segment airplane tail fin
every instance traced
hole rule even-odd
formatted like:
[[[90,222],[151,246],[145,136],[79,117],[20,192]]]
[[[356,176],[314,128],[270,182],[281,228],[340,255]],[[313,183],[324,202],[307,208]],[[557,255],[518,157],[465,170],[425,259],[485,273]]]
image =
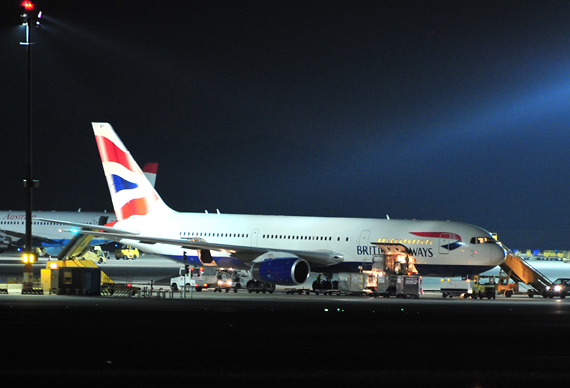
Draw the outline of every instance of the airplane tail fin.
[[[146,163],[143,167],[143,172],[146,177],[154,188],[156,180],[157,173],[158,163]]]
[[[116,216],[119,221],[134,215],[162,214],[174,212],[163,201],[109,123],[93,123],[92,124],[96,140],[110,192]]]

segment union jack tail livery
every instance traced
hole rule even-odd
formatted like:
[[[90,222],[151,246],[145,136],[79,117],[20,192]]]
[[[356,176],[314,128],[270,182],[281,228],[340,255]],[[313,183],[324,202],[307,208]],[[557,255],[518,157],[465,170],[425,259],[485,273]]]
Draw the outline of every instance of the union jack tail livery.
[[[141,216],[175,212],[165,204],[115,132],[109,123],[92,123],[93,128],[112,200],[117,220],[123,220],[135,215]]]

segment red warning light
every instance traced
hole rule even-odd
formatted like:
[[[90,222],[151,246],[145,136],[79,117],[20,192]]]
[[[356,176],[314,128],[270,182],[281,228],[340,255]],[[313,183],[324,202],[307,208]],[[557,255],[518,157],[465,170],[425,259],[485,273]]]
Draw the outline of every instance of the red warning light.
[[[27,0],[26,0],[21,3],[21,5],[28,11],[32,10],[34,9],[34,5],[31,1]]]

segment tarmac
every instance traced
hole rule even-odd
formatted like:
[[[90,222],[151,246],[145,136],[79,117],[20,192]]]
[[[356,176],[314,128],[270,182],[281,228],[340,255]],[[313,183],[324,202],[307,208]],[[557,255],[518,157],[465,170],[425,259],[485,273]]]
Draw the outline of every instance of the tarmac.
[[[246,383],[255,385],[282,382],[304,384],[339,384],[417,386],[421,384],[456,387],[482,387],[499,386],[564,384],[570,377],[567,366],[570,359],[562,350],[568,337],[570,300],[532,298],[499,298],[495,300],[445,299],[431,295],[415,300],[408,299],[303,295],[194,292],[191,298],[129,298],[60,296],[0,295],[0,316],[2,320],[4,358],[1,376],[3,381],[47,382],[54,379],[121,384],[192,382],[197,385]]]
[[[253,386],[270,384],[367,387],[394,386],[403,387],[425,385],[444,387],[471,387],[548,386],[566,384],[570,377],[570,357],[565,350],[570,328],[570,300],[518,297],[477,300],[457,298],[443,299],[438,293],[429,293],[417,299],[382,298],[312,295],[266,294],[195,292],[182,299],[180,293],[160,294],[155,290],[151,297],[96,297],[37,295],[0,295],[0,317],[3,327],[1,382],[39,383],[137,385],[161,384],[176,385],[247,384]]]

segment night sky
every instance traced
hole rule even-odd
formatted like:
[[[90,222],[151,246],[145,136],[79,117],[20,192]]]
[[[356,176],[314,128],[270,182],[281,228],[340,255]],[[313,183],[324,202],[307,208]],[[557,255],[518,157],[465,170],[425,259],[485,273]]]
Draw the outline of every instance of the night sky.
[[[34,209],[104,211],[112,207],[90,122],[109,121],[139,163],[159,162],[156,188],[169,206],[178,211],[327,216],[451,220],[471,223],[496,233],[509,248],[570,249],[570,1],[197,1],[39,0],[34,3],[44,14],[41,29],[33,29],[33,175],[42,186],[34,192]],[[4,0],[0,6],[0,57],[2,201],[0,209],[25,209],[26,91],[26,56],[24,28],[19,25],[20,1]]]

